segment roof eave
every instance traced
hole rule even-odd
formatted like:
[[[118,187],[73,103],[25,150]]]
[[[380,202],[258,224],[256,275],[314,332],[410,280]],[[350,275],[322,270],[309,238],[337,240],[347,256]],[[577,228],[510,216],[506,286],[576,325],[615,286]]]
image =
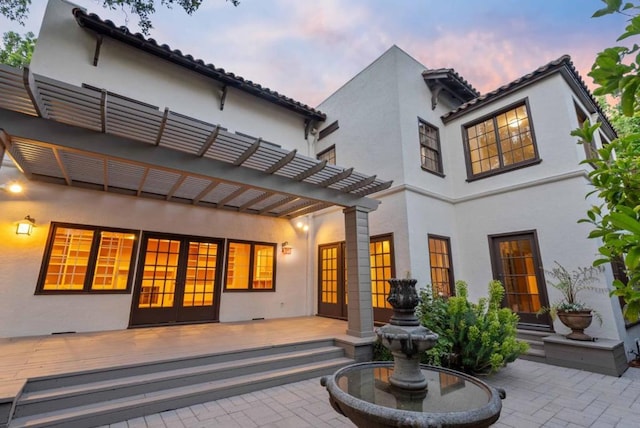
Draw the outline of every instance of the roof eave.
[[[155,44],[140,36],[135,35],[116,27],[112,24],[102,20],[94,15],[88,15],[82,8],[74,8],[73,13],[76,20],[80,26],[91,30],[119,41],[135,48],[183,67],[237,89],[292,111],[312,121],[326,121],[326,114],[288,98],[264,88],[257,87],[252,83],[246,80],[218,70],[200,60],[196,60],[171,50]]]
[[[563,56],[557,62],[547,65],[545,70],[536,72],[532,76],[518,79],[498,89],[492,93],[486,94],[483,99],[477,99],[475,103],[470,103],[457,110],[446,114],[440,117],[445,124],[496,101],[514,93],[527,86],[531,85],[552,75],[559,72],[575,93],[583,103],[592,105],[599,116],[603,127],[608,134],[614,138],[617,134],[609,121],[597,102],[573,67],[569,56]]]

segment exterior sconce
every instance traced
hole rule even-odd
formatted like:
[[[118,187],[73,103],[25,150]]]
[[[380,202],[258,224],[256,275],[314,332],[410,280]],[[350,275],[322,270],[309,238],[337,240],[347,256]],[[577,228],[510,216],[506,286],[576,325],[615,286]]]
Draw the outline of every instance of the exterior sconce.
[[[35,226],[35,219],[31,218],[30,215],[26,215],[24,219],[18,222],[16,230],[16,234],[21,235],[31,235],[32,231]]]
[[[22,185],[18,182],[16,181],[12,181],[6,184],[0,185],[0,189],[7,191],[7,192],[15,194],[22,193],[24,189]]]
[[[309,228],[309,227],[306,223],[301,220],[298,220],[296,223],[296,228],[305,232],[307,232]]]
[[[288,241],[286,241],[281,244],[282,250],[282,254],[287,255],[291,254],[292,252],[292,248],[289,244]]]

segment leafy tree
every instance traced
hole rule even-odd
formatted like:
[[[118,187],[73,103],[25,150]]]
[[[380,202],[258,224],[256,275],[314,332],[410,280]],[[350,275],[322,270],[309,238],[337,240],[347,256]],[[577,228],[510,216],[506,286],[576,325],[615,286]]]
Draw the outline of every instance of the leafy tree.
[[[589,175],[596,194],[605,202],[601,205],[592,207],[587,213],[588,218],[580,221],[592,224],[594,228],[589,237],[603,240],[599,251],[601,257],[594,262],[595,266],[623,259],[628,279],[627,285],[615,279],[613,294],[623,297],[626,302],[625,315],[631,321],[638,320],[640,315],[640,135],[636,126],[624,130],[620,137],[598,151],[598,158],[588,160],[595,168]],[[608,48],[598,54],[589,75],[599,87],[593,91],[595,95],[604,96],[608,95],[620,98],[619,108],[625,117],[635,119],[640,112],[640,46],[634,44],[630,46],[617,46]],[[618,38],[618,42],[627,41],[631,37],[640,35],[640,3],[636,1],[624,3],[620,0],[603,0],[605,7],[595,12],[593,16],[598,17],[614,13],[624,14],[629,17],[628,24],[623,34]],[[587,122],[582,128],[571,133],[585,141],[593,141],[593,135],[599,124],[592,125]]]
[[[627,116],[622,113],[622,108],[619,102],[614,105],[610,105],[605,96],[600,96],[596,99],[619,136],[623,136],[635,133],[640,133],[640,115],[634,113],[634,116]]]
[[[16,67],[23,67],[29,64],[34,50],[36,39],[32,32],[28,32],[23,36],[10,30],[9,32],[4,33],[0,47],[0,63],[7,64]]]
[[[134,15],[138,16],[140,29],[147,36],[152,26],[150,17],[155,13],[155,0],[101,0],[103,7],[114,10],[120,8],[127,10]],[[28,14],[31,0],[0,0],[0,13],[9,19],[24,24],[24,21]],[[160,4],[168,8],[177,5],[184,9],[186,13],[190,15],[198,10],[203,0],[160,0]],[[240,3],[240,0],[225,0],[236,6]]]

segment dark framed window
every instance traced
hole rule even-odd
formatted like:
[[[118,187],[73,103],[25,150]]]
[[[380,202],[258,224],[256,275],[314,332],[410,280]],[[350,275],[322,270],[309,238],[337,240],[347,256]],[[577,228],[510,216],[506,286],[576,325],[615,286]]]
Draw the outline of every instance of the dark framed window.
[[[317,159],[320,160],[326,160],[328,164],[331,164],[336,165],[336,153],[335,146],[332,146],[327,149],[319,153],[318,152]]]
[[[52,223],[44,256],[36,291],[40,294],[55,293],[128,293],[131,288],[132,274],[138,239],[138,231],[63,223]]]
[[[418,120],[421,164],[423,169],[441,176],[443,175],[443,170],[441,150],[438,128],[431,125],[425,121],[419,118]]]
[[[464,126],[465,154],[467,166],[468,181],[539,163],[540,161],[533,131],[528,103],[524,100],[472,123]]]
[[[224,291],[275,291],[276,253],[276,244],[272,243],[251,242],[241,241],[229,241],[227,247],[227,256],[225,282]]]
[[[432,290],[434,296],[448,297],[455,294],[453,270],[451,257],[450,238],[442,236],[428,234],[428,239],[429,255]]]
[[[598,157],[597,147],[595,141],[589,141],[591,142],[581,141],[584,149],[586,159],[594,159]],[[578,123],[578,127],[582,128],[584,124],[587,120],[587,115],[578,105],[574,103],[574,106]]]
[[[395,277],[395,269],[393,243],[393,234],[375,236],[370,238],[370,265],[372,289],[372,302],[374,310],[377,308],[384,309],[391,309],[391,306],[386,299],[390,291],[390,287],[388,280]]]

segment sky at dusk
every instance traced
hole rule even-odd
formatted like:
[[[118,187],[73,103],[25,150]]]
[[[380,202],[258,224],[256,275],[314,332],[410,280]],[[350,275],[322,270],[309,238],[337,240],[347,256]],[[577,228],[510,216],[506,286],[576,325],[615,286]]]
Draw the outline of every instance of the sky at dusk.
[[[615,45],[617,36],[623,32],[626,22],[624,16],[591,17],[594,11],[604,6],[601,0],[243,0],[237,8],[223,0],[204,0],[199,10],[189,17],[178,5],[170,10],[158,5],[150,37],[169,46],[314,107],[395,44],[429,68],[453,68],[482,93],[495,89],[565,54],[569,54],[586,83],[592,87],[588,72],[597,53],[606,47]],[[78,0],[72,2],[118,25],[126,25],[133,32],[138,31],[136,17],[102,8],[100,0]],[[30,16],[25,28],[0,17],[0,31],[38,32],[46,0],[32,0]]]

